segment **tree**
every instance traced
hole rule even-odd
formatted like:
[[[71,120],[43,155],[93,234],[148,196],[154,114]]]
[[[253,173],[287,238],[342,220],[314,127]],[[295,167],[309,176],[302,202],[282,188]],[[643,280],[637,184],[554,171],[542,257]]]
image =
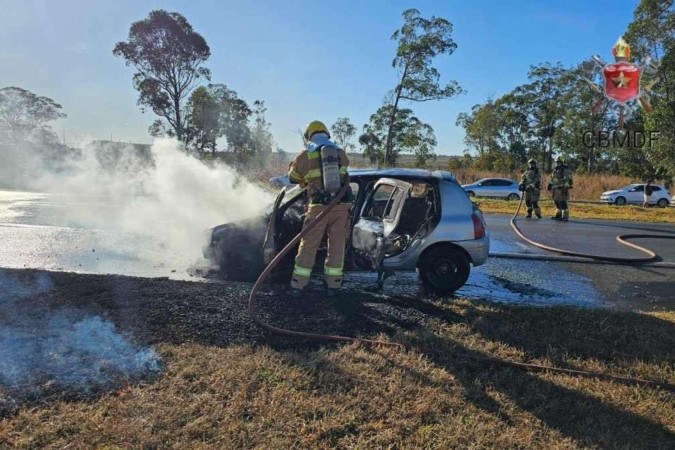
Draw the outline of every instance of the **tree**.
[[[629,42],[634,59],[641,59],[649,57],[660,62],[658,69],[655,73],[646,72],[641,81],[642,86],[655,82],[651,96],[652,112],[644,112],[644,127],[647,132],[652,131],[660,133],[660,137],[647,151],[646,155],[653,166],[662,176],[675,177],[675,9],[672,0],[640,0],[634,12],[633,20],[629,25],[625,38]]]
[[[253,105],[253,125],[251,131],[251,137],[253,145],[253,152],[258,167],[264,167],[266,164],[276,145],[272,134],[269,130],[271,125],[267,120],[265,116],[267,109],[265,106],[264,101],[256,100]]]
[[[526,116],[529,129],[534,132],[530,146],[538,146],[538,153],[543,161],[545,170],[552,170],[554,149],[553,145],[556,131],[560,128],[563,118],[566,105],[564,101],[565,94],[575,87],[575,74],[566,69],[560,64],[553,65],[547,62],[545,63],[531,66],[528,73],[529,83],[516,87],[508,96],[508,102],[515,106]]]
[[[350,142],[352,137],[356,134],[356,127],[351,123],[347,117],[339,118],[331,127],[332,135],[338,145],[346,151],[353,150],[356,146]]]
[[[465,134],[465,142],[469,148],[475,150],[477,154],[476,163],[477,168],[481,169],[490,170],[494,169],[494,161],[499,150],[499,124],[500,120],[497,109],[493,100],[489,99],[486,103],[481,105],[479,104],[473,106],[471,113],[460,113],[455,124],[464,128]]]
[[[382,146],[382,142],[378,136],[374,133],[369,125],[364,125],[363,132],[358,139],[359,143],[363,148],[363,156],[373,164],[377,164],[379,168],[381,162],[384,160],[384,152]]]
[[[5,87],[0,90],[0,140],[11,142],[24,142],[28,141],[41,142],[51,142],[57,139],[48,123],[61,118],[65,118],[66,114],[61,112],[62,106],[50,98],[43,96],[39,96],[27,90],[17,87]]]
[[[210,71],[201,65],[210,57],[210,49],[202,36],[194,31],[192,27],[182,15],[174,12],[170,13],[163,10],[150,11],[148,18],[131,24],[127,41],[117,43],[113,50],[113,55],[124,58],[126,65],[135,67],[136,72],[133,77],[133,85],[139,92],[138,104],[144,109],[149,108],[169,124],[168,130],[161,120],[153,124],[150,130],[151,134],[164,132],[181,140],[185,138],[184,102],[201,78],[210,79]]]
[[[206,87],[200,86],[192,92],[187,105],[187,126],[185,130],[185,140],[187,144],[201,154],[208,150],[215,154],[216,148],[216,141],[222,134],[222,129],[220,125],[220,112],[217,104],[214,98]]]
[[[370,118],[369,124],[365,125],[362,134],[359,138],[359,142],[364,146],[364,156],[373,162],[377,162],[378,166],[383,164],[394,165],[400,152],[413,153],[416,157],[417,165],[425,165],[427,160],[433,157],[433,150],[437,144],[433,129],[430,125],[424,123],[417,118],[410,109],[400,109],[396,117],[396,121],[392,127],[387,127],[393,105],[383,105]],[[393,130],[394,144],[392,151],[387,154],[384,145],[389,128]]]
[[[462,91],[459,85],[454,80],[442,88],[439,83],[440,74],[432,65],[433,58],[443,54],[452,54],[457,46],[451,37],[452,31],[452,24],[445,19],[433,16],[429,19],[422,18],[419,11],[414,8],[403,11],[404,25],[393,33],[391,38],[398,42],[396,57],[392,62],[392,66],[399,70],[400,76],[399,81],[394,90],[393,99],[387,123],[387,132],[385,140],[385,162],[390,160],[389,154],[393,151],[393,145],[396,140],[394,135],[397,121],[400,100],[419,102],[450,98]]]
[[[220,132],[219,137],[225,137],[228,151],[236,155],[238,163],[249,164],[253,150],[252,147],[252,134],[248,124],[249,119],[253,112],[245,100],[240,99],[235,91],[222,84],[210,84],[209,89],[216,104],[219,115],[218,123]]]

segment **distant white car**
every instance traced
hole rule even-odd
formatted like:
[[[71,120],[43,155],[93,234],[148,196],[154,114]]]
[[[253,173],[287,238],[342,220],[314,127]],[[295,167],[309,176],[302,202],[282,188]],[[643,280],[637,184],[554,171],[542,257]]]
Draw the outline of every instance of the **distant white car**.
[[[603,192],[599,201],[611,204],[615,204],[621,206],[627,204],[642,204],[645,184],[630,184],[620,189]],[[652,185],[652,192],[649,203],[663,208],[668,206],[672,199],[665,187],[661,185]]]
[[[484,178],[471,184],[461,185],[470,197],[489,197],[504,198],[508,200],[520,200],[521,193],[518,188],[519,183],[515,180],[503,178]]]

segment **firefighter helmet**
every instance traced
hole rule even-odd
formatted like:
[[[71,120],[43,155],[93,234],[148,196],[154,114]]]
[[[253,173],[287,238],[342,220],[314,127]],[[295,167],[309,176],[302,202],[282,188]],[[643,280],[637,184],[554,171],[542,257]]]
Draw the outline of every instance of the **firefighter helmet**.
[[[529,159],[528,162],[529,165],[535,165],[535,166],[537,165],[537,161],[534,159]]]
[[[304,134],[305,139],[310,140],[313,134],[319,133],[323,133],[327,134],[330,139],[330,134],[325,124],[320,121],[316,120],[311,122],[307,125],[306,130]]]

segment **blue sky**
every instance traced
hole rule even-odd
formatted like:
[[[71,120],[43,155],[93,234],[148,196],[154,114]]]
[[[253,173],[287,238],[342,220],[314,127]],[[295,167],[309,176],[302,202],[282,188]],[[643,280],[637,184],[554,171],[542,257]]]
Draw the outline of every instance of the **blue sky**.
[[[62,104],[68,118],[55,123],[55,131],[64,132],[69,145],[88,138],[151,142],[146,129],[155,118],[152,113],[141,114],[131,82],[132,69],[111,54],[115,43],[126,38],[131,22],[145,18],[150,10],[161,8],[182,13],[209,44],[212,55],[207,64],[213,73],[212,82],[224,83],[250,103],[257,99],[265,100],[274,136],[282,148],[295,153],[301,143],[296,130],[317,117],[329,124],[339,117],[348,116],[359,130],[397,82],[396,73],[391,66],[396,44],[388,38],[402,24],[401,11],[414,6],[426,17],[436,15],[451,20],[458,49],[453,55],[440,57],[435,63],[444,80],[457,80],[468,93],[446,101],[411,105],[418,117],[434,127],[438,140],[438,154],[461,154],[464,148],[463,131],[455,126],[456,115],[491,96],[498,96],[525,82],[529,65],[545,61],[574,64],[596,53],[610,60],[612,46],[631,20],[636,1],[540,0],[489,1],[485,0],[403,1],[396,0],[340,1],[204,0],[180,1],[0,0],[0,86],[19,86],[50,97]]]

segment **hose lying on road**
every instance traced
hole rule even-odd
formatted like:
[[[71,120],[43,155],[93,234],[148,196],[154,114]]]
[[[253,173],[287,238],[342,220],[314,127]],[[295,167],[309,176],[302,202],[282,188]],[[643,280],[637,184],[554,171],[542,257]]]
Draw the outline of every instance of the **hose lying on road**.
[[[295,337],[352,343],[357,342],[367,345],[379,345],[402,348],[404,347],[402,344],[382,341],[378,341],[344,336],[319,334],[292,330],[283,329],[269,324],[263,321],[259,315],[256,300],[256,296],[260,287],[270,274],[271,272],[305,235],[319,223],[327,213],[339,203],[349,187],[347,183],[338,193],[335,197],[319,215],[313,220],[305,225],[300,233],[293,238],[272,260],[263,271],[254,284],[249,296],[249,313],[255,323],[261,328],[276,334]]]
[[[264,322],[260,317],[256,301],[258,291],[271,272],[305,235],[321,221],[325,215],[337,205],[348,189],[347,184],[317,217],[305,225],[300,233],[294,238],[276,255],[259,276],[251,289],[249,297],[249,314],[256,325],[263,329],[279,335],[320,340],[353,343],[359,343],[369,346],[382,346],[398,348],[404,350],[414,350],[416,348],[399,343],[373,340],[353,337],[305,332],[280,328]],[[610,374],[549,366],[511,361],[475,355],[463,352],[459,354],[471,360],[491,364],[495,364],[532,372],[545,372],[602,379],[626,384],[661,388],[675,392],[675,385],[669,383],[626,377]],[[517,228],[515,221],[522,205],[522,197],[518,209],[512,220],[512,224],[522,238],[535,245],[540,246],[524,237]]]
[[[525,236],[516,223],[519,214],[523,203],[523,196],[521,196],[517,209],[510,222],[513,229],[519,237],[528,243],[536,247],[552,252],[571,257],[584,258],[599,261],[633,265],[642,264],[660,261],[659,256],[651,250],[633,243],[626,241],[629,239],[641,238],[662,239],[675,239],[675,236],[660,235],[654,234],[625,234],[616,236],[616,240],[621,244],[632,248],[648,256],[629,258],[603,256],[571,251],[539,243]],[[675,265],[667,263],[661,263],[665,267],[675,267]]]

